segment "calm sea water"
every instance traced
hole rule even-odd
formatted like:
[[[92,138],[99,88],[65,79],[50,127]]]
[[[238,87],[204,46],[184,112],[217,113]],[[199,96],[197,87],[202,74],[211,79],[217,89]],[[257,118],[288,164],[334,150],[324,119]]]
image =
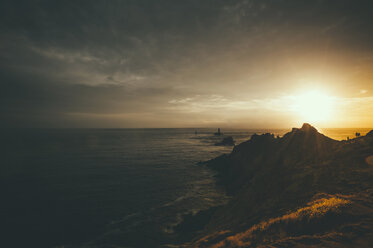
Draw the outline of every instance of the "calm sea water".
[[[49,247],[75,245],[93,245],[117,244],[126,247],[156,247],[175,238],[174,227],[181,222],[185,214],[192,214],[226,202],[227,198],[222,190],[216,187],[212,171],[202,166],[197,166],[198,162],[207,160],[231,151],[232,147],[213,146],[222,139],[213,135],[216,129],[197,129],[197,135],[193,129],[8,129],[1,131],[1,164],[0,168],[1,218],[1,232],[3,237],[0,241],[0,247]],[[290,130],[222,130],[225,136],[233,136],[237,143],[247,140],[253,133],[271,132],[279,136]],[[348,136],[353,137],[356,130],[364,134],[370,129],[327,129],[321,131],[333,138],[342,139]]]

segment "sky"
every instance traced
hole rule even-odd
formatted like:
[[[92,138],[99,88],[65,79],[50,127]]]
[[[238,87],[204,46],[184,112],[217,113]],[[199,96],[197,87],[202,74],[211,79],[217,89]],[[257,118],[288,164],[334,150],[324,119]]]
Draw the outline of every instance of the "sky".
[[[277,128],[287,128],[307,122],[323,127],[373,127],[373,2],[362,0],[201,0],[47,1],[0,1],[0,105],[1,127],[68,127],[107,128],[188,127]]]

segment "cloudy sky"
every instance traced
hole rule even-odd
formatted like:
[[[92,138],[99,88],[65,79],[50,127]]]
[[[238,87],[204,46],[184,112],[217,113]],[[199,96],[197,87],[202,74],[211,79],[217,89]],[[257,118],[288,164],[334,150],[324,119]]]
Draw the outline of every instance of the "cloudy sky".
[[[332,101],[332,108],[327,119],[319,119],[318,125],[326,127],[373,127],[373,5],[372,1],[346,0],[185,0],[40,1],[0,1],[0,102],[1,126],[6,127],[245,127],[288,127],[308,120],[296,106],[306,92],[315,92],[315,102],[324,103],[317,99],[318,93]]]

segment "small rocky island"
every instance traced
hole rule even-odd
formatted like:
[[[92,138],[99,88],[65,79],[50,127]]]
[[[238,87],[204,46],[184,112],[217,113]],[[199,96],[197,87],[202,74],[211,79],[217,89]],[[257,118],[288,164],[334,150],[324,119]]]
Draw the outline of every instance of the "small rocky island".
[[[217,136],[223,135],[223,132],[222,134],[219,127],[216,133],[213,134]]]

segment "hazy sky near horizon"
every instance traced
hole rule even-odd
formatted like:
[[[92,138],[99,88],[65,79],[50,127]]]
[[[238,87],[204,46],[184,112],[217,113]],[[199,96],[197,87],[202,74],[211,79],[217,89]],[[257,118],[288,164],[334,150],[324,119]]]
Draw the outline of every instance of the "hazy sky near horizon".
[[[322,92],[333,104],[327,120],[320,120],[316,125],[326,127],[373,127],[373,1],[363,0],[192,0],[60,1],[39,1],[0,1],[0,104],[1,126],[8,127],[219,127],[259,127],[286,128],[309,120],[293,109],[297,100],[306,92],[313,91]]]

